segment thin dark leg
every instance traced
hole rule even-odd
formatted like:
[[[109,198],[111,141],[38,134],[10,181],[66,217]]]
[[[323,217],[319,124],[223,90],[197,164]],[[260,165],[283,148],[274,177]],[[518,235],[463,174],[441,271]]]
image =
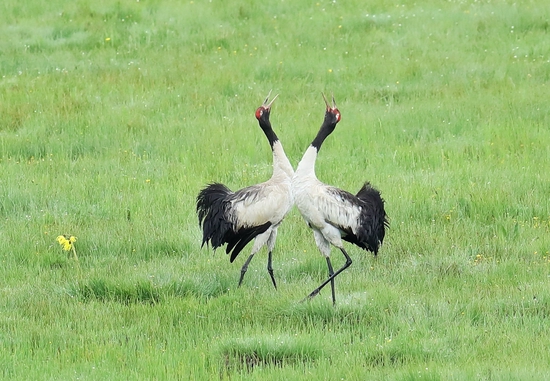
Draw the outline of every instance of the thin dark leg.
[[[273,252],[269,251],[268,256],[268,262],[267,269],[270,276],[275,289],[277,289],[277,287],[275,279],[273,274],[272,261],[272,253]]]
[[[241,269],[241,273],[239,282],[238,287],[240,287],[243,280],[245,274],[248,268],[248,266],[254,256],[254,254],[251,254],[244,264]]]
[[[341,251],[346,258],[346,262],[342,268],[341,268],[332,275],[324,282],[317,288],[310,293],[303,301],[314,297],[318,294],[320,290],[330,282],[333,282],[336,276],[337,276],[344,270],[352,264],[352,260],[343,248],[340,248]],[[333,302],[335,305],[335,300],[333,296]]]
[[[329,257],[326,257],[327,264],[329,272],[329,278],[333,276],[334,275],[334,271]],[[337,304],[335,302],[335,292],[334,279],[333,277],[330,283],[331,283],[331,287],[333,304],[333,305]]]

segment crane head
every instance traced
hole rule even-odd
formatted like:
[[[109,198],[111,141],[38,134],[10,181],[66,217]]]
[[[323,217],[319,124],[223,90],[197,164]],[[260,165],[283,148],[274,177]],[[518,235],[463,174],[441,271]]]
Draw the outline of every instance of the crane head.
[[[269,98],[271,94],[271,90],[270,90],[262,105],[256,110],[255,115],[258,120],[265,114],[268,118],[270,112],[271,106],[275,100],[278,96],[278,94],[276,95],[269,102]]]
[[[334,95],[332,95],[332,105],[330,104],[329,103],[325,95],[322,92],[322,95],[326,105],[326,116],[331,115],[335,118],[335,123],[338,123],[341,119],[341,115],[336,105],[335,98],[334,100]]]

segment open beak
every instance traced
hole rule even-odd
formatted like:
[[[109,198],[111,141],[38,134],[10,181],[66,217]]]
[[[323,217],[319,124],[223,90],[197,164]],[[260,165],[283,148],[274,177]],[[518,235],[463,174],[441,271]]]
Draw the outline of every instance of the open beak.
[[[326,105],[327,111],[330,111],[337,108],[334,97],[334,95],[332,95],[332,107],[329,103],[323,92],[322,95]]]
[[[272,90],[271,89],[264,101],[262,107],[263,107],[268,110],[269,110],[272,104],[278,96],[278,94],[274,96],[272,100],[270,102],[269,99],[269,98],[271,94]],[[269,103],[267,102],[269,101]]]

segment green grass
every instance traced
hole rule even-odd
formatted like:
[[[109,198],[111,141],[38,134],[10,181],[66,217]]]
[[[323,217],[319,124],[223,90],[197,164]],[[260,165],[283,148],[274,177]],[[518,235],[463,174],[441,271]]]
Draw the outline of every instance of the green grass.
[[[15,380],[92,379],[218,379],[543,380],[549,375],[550,263],[550,137],[548,103],[550,80],[550,11],[545,1],[439,2],[279,1],[271,2],[133,1],[19,2],[7,0],[0,8],[0,378]],[[349,245],[354,264],[336,279],[337,307],[326,290],[309,303],[299,302],[327,277],[326,264],[296,209],[291,212],[281,227],[273,262],[279,289],[274,291],[266,270],[267,255],[263,250],[251,264],[242,288],[235,288],[246,253],[231,265],[224,252],[200,248],[201,234],[195,213],[195,198],[202,185],[217,180],[235,189],[266,180],[271,175],[271,154],[253,114],[269,90],[280,94],[270,117],[292,163],[296,165],[321,124],[325,108],[320,93],[334,93],[343,119],[321,150],[316,169],[320,180],[356,192],[367,179],[383,192],[392,225],[378,259]],[[78,262],[61,250],[55,238],[61,234],[75,234]],[[333,249],[334,267],[344,264],[341,254]]]

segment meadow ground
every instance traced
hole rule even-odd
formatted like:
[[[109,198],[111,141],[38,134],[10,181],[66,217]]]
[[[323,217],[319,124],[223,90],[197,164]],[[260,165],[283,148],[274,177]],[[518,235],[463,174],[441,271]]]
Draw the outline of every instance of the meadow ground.
[[[550,209],[550,119],[548,109],[550,78],[550,10],[545,1],[315,1],[74,1],[6,1],[0,7],[0,377],[12,380],[105,379],[414,380],[543,380],[550,374]],[[243,254],[232,265],[222,250],[200,249],[201,234],[195,214],[195,198],[202,185],[217,180],[235,189],[266,180],[271,175],[271,154],[253,114],[269,90],[280,94],[270,117],[292,163],[296,165],[322,122],[324,107],[320,92],[334,93],[343,119],[323,147],[316,166],[320,180],[354,192],[368,179],[383,192],[392,225],[378,258],[349,245],[354,264],[336,279],[337,306],[333,307],[327,289],[309,303],[298,303],[327,276],[325,262],[297,211],[293,209],[281,227],[273,261],[279,289],[275,292],[267,275],[265,250],[256,256],[240,289],[236,289]],[[55,241],[60,234],[74,235],[78,262]],[[333,249],[335,267],[344,262],[341,254]]]

